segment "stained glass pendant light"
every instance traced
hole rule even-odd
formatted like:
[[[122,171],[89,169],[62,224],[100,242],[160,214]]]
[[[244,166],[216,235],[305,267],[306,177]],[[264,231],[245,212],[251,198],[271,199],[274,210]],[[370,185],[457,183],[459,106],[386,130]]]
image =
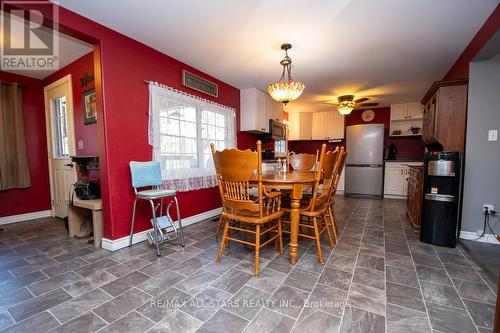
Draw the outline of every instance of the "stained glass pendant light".
[[[282,75],[279,81],[274,83],[269,84],[268,88],[268,92],[273,99],[286,105],[289,102],[297,99],[302,93],[305,87],[303,83],[299,81],[293,81],[291,74],[292,66],[292,61],[288,54],[288,50],[291,49],[292,45],[287,43],[281,45],[281,49],[285,51],[285,57],[279,62],[283,67]]]

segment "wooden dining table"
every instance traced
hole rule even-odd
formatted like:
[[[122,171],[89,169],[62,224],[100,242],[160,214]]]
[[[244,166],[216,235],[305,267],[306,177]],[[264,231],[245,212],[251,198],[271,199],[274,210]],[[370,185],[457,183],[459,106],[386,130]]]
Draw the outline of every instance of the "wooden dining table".
[[[291,190],[290,195],[291,203],[290,222],[290,237],[289,250],[290,262],[294,265],[297,261],[298,239],[298,233],[300,217],[300,204],[304,190],[314,187],[315,173],[310,171],[293,171],[285,173],[279,173],[275,171],[263,171],[262,178],[263,185],[267,188],[281,190]]]

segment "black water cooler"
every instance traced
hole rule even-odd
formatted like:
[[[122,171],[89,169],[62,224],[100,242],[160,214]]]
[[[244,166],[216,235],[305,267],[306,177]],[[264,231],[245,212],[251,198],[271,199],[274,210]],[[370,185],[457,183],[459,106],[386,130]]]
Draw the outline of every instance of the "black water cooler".
[[[441,246],[455,247],[460,227],[461,210],[462,160],[462,155],[458,152],[427,152],[424,161],[424,193],[422,213],[420,241]]]

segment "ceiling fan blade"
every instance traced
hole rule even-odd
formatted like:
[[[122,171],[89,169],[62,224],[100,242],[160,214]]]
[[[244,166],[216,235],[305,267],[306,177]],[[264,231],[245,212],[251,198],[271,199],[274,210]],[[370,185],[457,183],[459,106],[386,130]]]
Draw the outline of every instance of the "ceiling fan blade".
[[[368,98],[364,97],[366,98],[361,98],[354,101],[354,102],[358,104],[366,101],[370,99]]]
[[[373,107],[379,105],[379,103],[375,102],[371,102],[373,103],[363,103],[356,106],[360,107]]]

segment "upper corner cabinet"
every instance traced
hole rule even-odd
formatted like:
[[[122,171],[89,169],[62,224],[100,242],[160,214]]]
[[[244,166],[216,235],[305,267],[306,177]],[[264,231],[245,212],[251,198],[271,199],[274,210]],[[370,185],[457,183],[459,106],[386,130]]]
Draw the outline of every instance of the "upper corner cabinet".
[[[275,119],[281,120],[283,119],[281,103],[275,101],[266,93],[254,88],[249,88],[240,90],[240,123],[241,131],[243,131],[257,134],[269,132],[269,119]]]

